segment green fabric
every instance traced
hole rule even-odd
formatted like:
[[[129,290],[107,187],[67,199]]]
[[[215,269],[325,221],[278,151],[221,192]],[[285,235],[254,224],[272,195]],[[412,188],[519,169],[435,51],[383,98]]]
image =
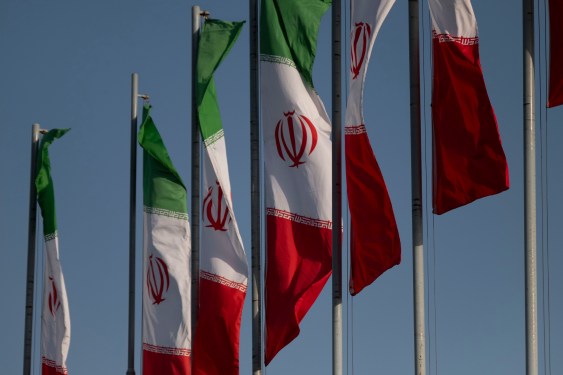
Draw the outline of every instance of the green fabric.
[[[187,194],[186,189],[179,175],[173,165],[166,148],[150,114],[151,105],[145,104],[143,110],[143,121],[138,134],[138,141],[140,145],[144,150],[143,155],[143,202],[146,207],[161,209],[174,212],[187,214]]]
[[[305,81],[312,87],[312,70],[316,52],[317,39],[321,18],[331,5],[332,0],[262,0],[261,4],[260,45],[260,55],[278,56],[292,61],[295,65]]]
[[[213,74],[221,62],[228,54],[238,37],[245,22],[228,22],[210,19],[205,22],[199,41],[198,47],[196,67],[197,82],[196,87],[196,95],[199,123],[203,139],[207,139],[221,130],[222,126],[213,77]]]
[[[52,129],[42,137],[38,153],[37,168],[37,174],[35,180],[35,184],[37,192],[37,198],[40,206],[43,219],[43,235],[47,236],[55,233],[57,229],[53,181],[51,177],[51,168],[48,149],[55,139],[62,137],[62,136],[71,129]]]

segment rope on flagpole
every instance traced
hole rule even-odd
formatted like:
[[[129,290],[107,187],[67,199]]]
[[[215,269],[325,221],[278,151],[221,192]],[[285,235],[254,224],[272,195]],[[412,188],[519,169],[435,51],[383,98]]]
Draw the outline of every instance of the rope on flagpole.
[[[432,57],[431,48],[426,48],[426,42],[428,39],[423,37],[422,44],[422,118],[423,133],[424,177],[425,193],[424,198],[425,202],[424,209],[426,221],[426,239],[425,243],[428,243],[428,251],[425,252],[426,273],[425,275],[427,287],[432,290],[425,296],[426,306],[426,322],[428,329],[427,333],[428,341],[428,371],[432,375],[432,365],[434,362],[434,374],[438,375],[437,314],[436,263],[436,226],[435,217],[431,212],[429,198],[429,193],[433,189],[428,185],[432,178],[429,172],[429,167],[428,156],[432,149],[432,144],[428,145],[428,132],[432,133],[433,129],[429,127],[427,109],[428,105],[427,90],[427,66],[426,61],[430,59],[430,67],[432,67]],[[428,9],[425,11],[424,2],[420,6],[421,21],[423,33],[427,32],[431,35],[431,27],[430,14]],[[432,350],[433,356],[429,355]]]
[[[353,298],[351,298],[350,293],[346,293],[346,374],[354,374],[354,358],[353,345],[354,341],[353,322]],[[345,273],[347,280],[349,280],[350,260],[350,228],[351,222],[348,209],[345,209],[346,233],[346,240],[345,244],[346,250],[345,254],[346,258],[346,268]],[[349,60],[344,57],[344,77],[345,81],[344,88],[344,102],[347,103],[349,94]],[[350,10],[351,4],[349,0],[344,2],[344,29],[345,35],[350,29],[350,19],[351,15]],[[349,37],[344,37],[344,51],[350,51]],[[344,207],[348,207],[348,202],[347,195],[344,196],[345,203]],[[344,162],[343,169],[345,171],[346,166]]]
[[[550,295],[549,228],[549,180],[548,123],[547,96],[542,95],[548,90],[548,84],[547,71],[543,68],[548,62],[547,35],[547,5],[545,0],[543,2],[543,13],[539,12],[540,3],[538,2],[537,22],[540,26],[543,22],[543,29],[538,26],[538,51],[539,61],[538,65],[540,114],[539,118],[540,136],[540,188],[542,216],[541,217],[541,246],[542,268],[543,334],[544,348],[543,352],[544,366],[544,371],[546,375],[551,374],[551,330]],[[544,47],[542,52],[542,41]]]

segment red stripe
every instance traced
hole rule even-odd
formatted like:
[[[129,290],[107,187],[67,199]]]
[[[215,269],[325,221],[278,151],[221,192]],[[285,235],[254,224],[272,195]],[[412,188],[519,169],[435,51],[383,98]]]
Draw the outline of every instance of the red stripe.
[[[560,0],[549,0],[549,7],[550,29],[550,65],[549,80],[548,107],[552,107],[563,104],[563,46],[562,42],[563,38],[563,22],[560,21],[563,19],[563,2]]]
[[[399,235],[389,195],[382,175],[366,133],[356,135],[345,134],[346,179],[347,185],[348,201],[351,217],[351,232],[350,236],[351,256],[350,294],[355,295],[370,284],[388,269],[400,263],[401,257],[401,248]]]
[[[434,74],[432,108],[434,137],[433,150],[433,199],[434,213],[441,214],[469,203],[477,199],[504,191],[509,187],[508,167],[499,134],[496,118],[487,93],[479,59],[478,44],[466,45],[455,42],[440,43],[437,37],[433,41],[433,66]]]
[[[42,365],[42,372],[41,370],[42,375],[67,375],[68,373],[67,369],[65,368],[55,366],[51,366],[43,362]]]
[[[240,328],[243,305],[246,293],[210,280],[200,277],[200,292],[198,321],[194,336],[193,347],[193,373],[201,375],[239,375],[239,350]]]
[[[266,347],[265,352],[265,365],[269,363],[279,351],[297,337],[300,331],[299,324],[317,298],[330,275],[332,271],[332,229],[315,227],[277,216],[267,215],[267,251],[265,293]]]
[[[158,353],[151,351],[143,350],[143,375],[191,375],[191,370],[190,357],[188,356],[175,355]]]

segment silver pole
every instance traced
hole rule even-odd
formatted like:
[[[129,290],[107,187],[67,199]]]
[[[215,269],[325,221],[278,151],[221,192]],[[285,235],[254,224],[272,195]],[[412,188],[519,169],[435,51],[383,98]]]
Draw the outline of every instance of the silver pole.
[[[409,48],[410,92],[411,140],[411,172],[412,216],[413,260],[413,293],[414,313],[415,375],[426,375],[425,322],[424,299],[425,294],[424,277],[423,236],[422,195],[421,143],[420,93],[419,48],[419,0],[409,0]]]
[[[332,186],[333,190],[332,199],[332,299],[332,352],[333,356],[332,371],[333,375],[342,375],[342,364],[343,350],[342,339],[342,253],[341,234],[342,212],[342,197],[341,134],[341,0],[333,0],[332,13],[332,150],[333,154],[332,161]]]
[[[262,355],[263,351],[262,336],[262,300],[261,253],[260,200],[261,193],[260,184],[260,140],[258,87],[259,81],[258,58],[258,0],[249,0],[249,11],[250,25],[249,29],[250,59],[250,124],[251,164],[251,237],[252,279],[252,367],[253,375],[260,375],[262,371]]]
[[[31,375],[31,360],[33,329],[33,311],[35,261],[36,253],[36,233],[37,211],[37,202],[35,181],[37,165],[37,153],[39,142],[39,137],[40,125],[36,123],[32,125],[31,154],[29,206],[28,239],[27,279],[26,286],[25,322],[24,335],[24,352],[23,375]]]
[[[199,207],[200,191],[200,135],[196,96],[196,85],[197,75],[196,68],[199,38],[201,10],[199,6],[196,5],[192,7],[192,83],[191,87],[192,103],[192,140],[191,155],[192,159],[191,168],[191,229],[191,253],[192,261],[191,272],[192,276],[191,281],[191,330],[193,338],[197,324],[199,308],[199,272],[200,264],[199,260],[200,256],[199,251],[200,240],[199,235],[199,229],[200,225],[199,221],[200,213]]]
[[[524,45],[523,62],[524,66],[523,79],[524,101],[523,105],[524,115],[524,127],[525,201],[525,261],[526,275],[525,288],[526,310],[526,375],[538,375],[537,311],[536,239],[536,196],[535,121],[534,74],[534,5],[532,0],[523,0],[523,21],[524,25],[523,32]]]
[[[134,361],[135,319],[135,265],[136,233],[136,173],[137,151],[137,118],[138,106],[137,102],[138,98],[138,73],[132,73],[131,80],[131,111],[130,156],[130,199],[129,222],[129,308],[128,331],[128,366],[126,375],[135,375]]]

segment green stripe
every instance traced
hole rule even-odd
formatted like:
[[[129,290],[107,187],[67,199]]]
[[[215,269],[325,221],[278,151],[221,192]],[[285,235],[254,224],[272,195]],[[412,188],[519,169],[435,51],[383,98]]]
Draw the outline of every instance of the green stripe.
[[[187,194],[186,189],[179,175],[173,165],[166,148],[150,114],[151,105],[145,104],[143,111],[143,121],[138,134],[138,142],[144,150],[143,155],[143,201],[145,206],[180,213],[187,213]]]
[[[261,55],[279,56],[294,62],[303,79],[313,87],[312,78],[312,70],[316,52],[317,39],[321,18],[331,5],[332,0],[262,0],[261,5],[260,43]]]
[[[53,181],[51,177],[51,168],[48,149],[55,139],[62,137],[62,136],[71,129],[53,129],[43,136],[39,147],[37,168],[38,168],[35,182],[37,193],[37,198],[40,206],[43,219],[43,233],[45,237],[52,236],[55,234],[57,229]]]
[[[228,54],[238,37],[241,31],[244,22],[228,22],[212,19],[205,22],[200,38],[198,46],[196,69],[197,78],[196,91],[196,98],[197,102],[199,123],[203,139],[206,140],[215,134],[222,130],[221,118],[216,93],[213,75],[221,62]]]

